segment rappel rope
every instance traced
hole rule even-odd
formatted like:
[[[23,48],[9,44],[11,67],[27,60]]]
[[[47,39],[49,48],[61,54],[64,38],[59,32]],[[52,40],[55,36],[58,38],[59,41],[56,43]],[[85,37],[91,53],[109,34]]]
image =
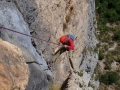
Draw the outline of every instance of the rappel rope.
[[[22,33],[18,31],[13,30],[2,26],[0,26],[0,28],[4,29],[2,30],[7,30],[13,32],[26,36],[37,39],[43,41],[51,43],[59,46],[59,44],[46,40],[40,38],[30,35],[23,33]]]
[[[40,38],[30,35],[23,33],[22,33],[18,31],[13,30],[2,26],[0,26],[1,29],[6,30],[20,34],[26,36],[37,39],[43,41],[51,43],[55,45],[58,45],[59,47],[59,44],[46,40]],[[38,62],[26,62],[29,63],[35,63],[40,65],[44,65],[43,64],[39,64]],[[48,68],[43,71],[48,70],[49,70],[49,66]]]

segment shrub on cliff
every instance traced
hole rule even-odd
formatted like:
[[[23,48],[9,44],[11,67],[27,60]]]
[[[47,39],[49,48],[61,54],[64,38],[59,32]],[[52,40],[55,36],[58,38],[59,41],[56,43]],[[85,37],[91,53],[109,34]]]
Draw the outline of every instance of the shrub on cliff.
[[[120,31],[119,31],[115,32],[115,33],[113,37],[114,40],[120,40]]]
[[[104,59],[104,55],[102,50],[100,50],[99,53],[99,60],[100,60]]]
[[[100,79],[99,79],[101,83],[103,83],[107,85],[111,85],[112,83],[116,83],[117,81],[118,79],[119,81],[119,74],[116,72],[111,71],[113,72],[108,72],[100,76]]]

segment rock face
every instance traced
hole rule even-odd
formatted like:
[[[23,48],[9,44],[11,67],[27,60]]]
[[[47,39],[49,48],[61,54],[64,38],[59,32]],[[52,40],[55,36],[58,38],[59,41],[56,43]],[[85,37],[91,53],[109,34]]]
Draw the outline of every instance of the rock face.
[[[52,55],[53,54],[61,47],[57,45],[59,42],[59,37],[66,34],[71,34],[75,35],[76,40],[75,41],[74,59],[78,67],[78,69],[80,64],[79,57],[80,53],[82,52],[84,48],[84,44],[88,29],[88,18],[89,20],[88,13],[88,6],[89,4],[87,0],[84,1],[80,0],[59,0],[61,1],[56,0],[52,1],[46,0],[40,0],[42,1],[36,0],[25,1],[23,0],[18,0],[14,2],[18,3],[16,5],[22,13],[27,23],[28,21],[30,28],[31,34],[40,38],[48,41],[48,42],[40,41],[36,40],[36,39],[33,41],[36,48],[39,54],[43,54],[41,55],[48,61],[51,59]],[[53,72],[56,78],[60,78],[58,79],[63,82],[68,75],[68,71],[70,70],[70,66],[68,62],[67,53],[64,53],[58,60],[55,65],[56,70],[53,70]],[[51,43],[49,43],[49,41],[57,43],[56,44]],[[65,77],[61,77],[62,74]],[[26,15],[29,15],[29,18],[27,18],[28,16]],[[34,7],[34,12],[33,10]],[[58,71],[60,72],[55,72]],[[67,69],[67,73],[66,71]],[[68,68],[65,68],[66,67]]]
[[[28,65],[29,69],[29,81],[26,90],[48,90],[49,87],[52,82],[52,74],[50,70],[49,70],[45,61],[36,51],[31,42],[31,38],[17,33],[6,30],[2,28],[0,28],[0,37],[4,40],[9,42],[15,45],[21,49],[24,59],[25,57],[25,61]],[[30,34],[29,30],[28,25],[24,20],[21,14],[17,8],[16,8],[15,4],[9,1],[10,2],[6,2],[5,0],[4,1],[0,1],[0,25],[6,27],[20,32],[23,33],[30,35]]]
[[[7,42],[3,41],[0,38],[0,90],[25,90],[26,87],[28,83],[28,79],[29,73],[27,64],[25,64],[25,62],[24,58],[20,49],[13,45]]]
[[[5,31],[1,28],[1,38],[13,44],[14,44],[22,49],[22,52],[24,56],[29,67],[30,72],[30,76],[29,83],[27,89],[28,90],[47,90],[49,86],[52,81],[52,74],[53,74],[55,81],[61,85],[62,85],[65,80],[70,76],[69,72],[71,68],[68,58],[68,52],[64,53],[60,56],[52,67],[52,73],[49,71],[47,65],[45,61],[50,61],[53,54],[60,48],[59,41],[60,36],[68,34],[73,34],[75,37],[75,48],[73,56],[76,66],[79,70],[83,71],[83,75],[80,80],[82,82],[78,82],[84,87],[79,87],[79,89],[78,90],[81,89],[89,90],[88,85],[89,82],[92,74],[93,74],[95,66],[96,66],[98,57],[94,50],[96,46],[97,41],[95,35],[96,22],[95,17],[95,4],[94,0],[41,0],[1,0],[0,3],[0,20],[1,18],[0,24],[4,26],[21,32],[30,35],[35,36],[39,38],[39,40],[37,39],[32,38],[32,42],[30,37],[23,36],[18,34],[12,33],[9,31]],[[70,87],[70,85],[67,89],[71,88],[74,84]],[[75,88],[71,90],[76,90],[76,87],[73,87]]]

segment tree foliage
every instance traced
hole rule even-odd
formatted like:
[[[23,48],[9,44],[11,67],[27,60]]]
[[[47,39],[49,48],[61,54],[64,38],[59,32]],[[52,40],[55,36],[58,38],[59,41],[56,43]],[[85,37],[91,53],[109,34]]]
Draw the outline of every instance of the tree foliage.
[[[112,83],[116,83],[117,81],[118,79],[119,81],[119,74],[116,72],[108,72],[105,74],[101,75],[99,80],[101,81],[99,82],[106,84],[107,85],[111,85]]]
[[[113,72],[107,72],[111,70],[111,62],[112,64],[113,60],[116,60],[118,62],[120,62],[120,51],[119,53],[120,49],[120,0],[95,0],[96,9],[97,23],[99,34],[98,33],[98,38],[102,44],[100,44],[99,59],[100,60],[105,59],[104,65],[105,63],[105,68],[104,68],[106,73],[105,74],[101,74],[99,78],[101,84],[102,83],[103,83],[107,85],[112,85],[110,84],[114,83],[116,84],[119,79],[120,81],[119,77],[119,73],[114,71],[115,72],[111,71]],[[115,50],[117,50],[112,52],[111,52],[103,47],[104,43],[105,44],[109,45],[108,47],[112,47],[117,40],[118,45]],[[110,45],[108,44],[110,43],[112,42],[112,44]]]
[[[120,20],[120,0],[98,0],[94,1],[96,2],[96,10],[99,15],[100,18],[104,18],[104,20],[106,20],[108,22],[115,22]]]
[[[99,60],[105,59],[104,58],[104,56],[103,51],[100,50],[99,53]]]
[[[115,33],[113,37],[114,40],[120,40],[120,31],[119,31],[115,32]]]

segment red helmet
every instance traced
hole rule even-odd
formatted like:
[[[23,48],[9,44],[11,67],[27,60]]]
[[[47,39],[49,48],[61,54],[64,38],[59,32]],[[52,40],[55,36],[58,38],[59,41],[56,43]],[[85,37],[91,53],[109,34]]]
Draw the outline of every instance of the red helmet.
[[[61,44],[62,43],[65,43],[67,39],[67,36],[62,36],[60,39]]]

